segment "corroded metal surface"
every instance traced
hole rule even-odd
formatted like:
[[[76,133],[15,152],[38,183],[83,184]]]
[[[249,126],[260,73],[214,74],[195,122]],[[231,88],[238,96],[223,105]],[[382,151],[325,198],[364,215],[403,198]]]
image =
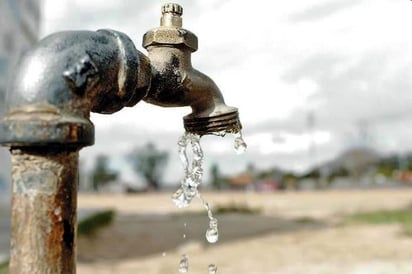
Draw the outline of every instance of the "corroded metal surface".
[[[91,31],[70,31],[60,32],[49,36],[39,42],[32,50],[28,51],[19,63],[18,68],[8,91],[7,109],[4,120],[0,122],[0,143],[9,146],[39,146],[69,143],[74,146],[85,146],[94,144],[93,126],[89,119],[90,111],[102,113],[112,113],[119,110],[125,106],[131,106],[135,104],[145,96],[151,80],[151,72],[148,58],[136,49],[133,43],[125,34],[110,30],[100,30],[95,32]]]
[[[184,116],[184,126],[186,131],[189,132],[195,133],[201,136],[208,134],[213,133],[217,135],[224,135],[227,133],[238,133],[241,129],[241,125],[237,111],[233,111],[225,114],[217,115],[210,117],[196,117]]]
[[[198,44],[196,35],[189,31],[182,28],[182,18],[183,8],[177,4],[169,3],[162,7],[161,26],[147,32],[143,38],[143,46],[147,49],[153,70],[152,81],[151,86],[144,100],[150,103],[166,107],[189,106],[192,108],[192,113],[184,117],[184,126],[187,131],[201,135],[212,134],[224,132],[229,133],[237,132],[241,129],[241,125],[236,108],[227,106],[219,89],[212,79],[192,67],[191,60],[191,53],[197,50]]]
[[[10,274],[68,274],[75,273],[75,232],[77,200],[78,170],[78,152],[61,152],[57,153],[49,151],[23,150],[12,149],[12,169],[13,187],[12,210],[12,234],[10,268]]]

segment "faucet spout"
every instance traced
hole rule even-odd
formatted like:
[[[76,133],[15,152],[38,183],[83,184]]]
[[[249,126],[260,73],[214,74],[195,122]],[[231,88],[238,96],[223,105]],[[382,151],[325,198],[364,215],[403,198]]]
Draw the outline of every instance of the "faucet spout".
[[[213,80],[203,73],[193,68],[191,62],[191,53],[197,50],[198,46],[198,41],[196,35],[189,31],[182,28],[182,20],[181,16],[183,12],[182,7],[176,4],[165,4],[162,8],[161,26],[151,30],[144,35],[143,42],[143,46],[147,49],[149,58],[152,68],[152,79],[151,86],[147,94],[143,99],[148,102],[157,105],[168,107],[190,106],[193,112],[184,117],[184,126],[186,131],[200,135],[211,134],[216,134],[223,135],[226,133],[235,133],[240,131],[241,127],[237,109],[226,105],[221,92]]]

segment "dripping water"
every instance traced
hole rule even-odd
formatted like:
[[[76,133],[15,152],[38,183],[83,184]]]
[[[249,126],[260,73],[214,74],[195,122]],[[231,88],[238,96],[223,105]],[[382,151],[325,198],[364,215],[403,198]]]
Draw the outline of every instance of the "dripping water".
[[[218,220],[214,217],[210,206],[199,193],[198,188],[202,181],[204,171],[202,167],[204,155],[200,143],[200,135],[185,132],[178,140],[178,149],[179,155],[184,171],[184,175],[179,188],[172,196],[172,200],[178,208],[183,208],[188,206],[195,197],[199,199],[206,210],[209,220],[209,226],[206,231],[205,235],[206,239],[209,243],[215,243],[219,240],[218,225]],[[240,154],[246,151],[247,146],[244,140],[243,140],[241,132],[239,132],[234,134],[234,148],[236,153]],[[186,255],[182,255],[179,265],[179,272],[184,273],[188,271],[188,258]],[[217,272],[217,267],[212,264],[209,267],[209,273],[213,274]],[[189,161],[187,149],[190,145],[193,156],[191,163]],[[226,132],[217,132],[213,135],[225,136]],[[186,239],[186,234],[183,234],[183,238]]]
[[[184,255],[181,256],[181,259],[179,263],[179,272],[182,273],[187,273],[188,271],[189,265],[188,260],[188,256],[184,254]]]
[[[217,274],[217,269],[216,265],[212,264],[211,263],[208,267],[208,273],[211,274]]]
[[[247,145],[243,139],[241,131],[238,131],[240,132],[234,134],[235,138],[234,143],[234,147],[235,151],[237,154],[241,154],[245,152],[247,148]]]

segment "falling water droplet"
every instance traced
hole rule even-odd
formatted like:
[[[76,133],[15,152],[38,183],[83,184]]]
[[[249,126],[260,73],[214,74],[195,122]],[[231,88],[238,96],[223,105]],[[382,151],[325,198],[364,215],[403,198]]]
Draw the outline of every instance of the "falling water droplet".
[[[213,264],[211,264],[208,266],[208,270],[209,274],[216,274],[217,272],[217,266]]]
[[[182,255],[179,265],[179,272],[182,273],[187,273],[188,271],[189,266],[188,263],[188,259],[187,255]]]
[[[172,200],[178,208],[183,208],[188,206],[189,205],[189,201],[186,199],[184,191],[182,187],[180,187],[172,196]]]
[[[211,218],[209,222],[209,227],[206,232],[206,238],[209,243],[215,243],[217,242],[219,237],[218,230],[218,223],[216,218]]]
[[[162,255],[162,257],[165,257],[167,255],[166,252],[163,252]]]
[[[179,150],[179,154],[182,164],[184,168],[184,177],[181,182],[181,187],[173,194],[172,199],[176,206],[180,208],[188,206],[192,200],[198,193],[198,187],[202,181],[203,173],[202,165],[203,159],[203,152],[200,145],[200,136],[196,134],[187,133],[180,137],[178,142]],[[191,165],[189,165],[189,161],[187,153],[187,148],[190,144],[192,151],[193,155],[193,159]]]
[[[206,232],[206,238],[209,243],[216,243],[218,240],[219,235],[218,234],[218,230],[215,228],[209,228]]]
[[[237,154],[241,154],[245,152],[247,148],[247,145],[243,139],[242,134],[240,131],[238,133],[234,134],[235,138],[234,143],[234,147],[235,151]]]
[[[178,141],[178,149],[179,157],[181,161],[182,165],[184,169],[184,175],[187,176],[188,172],[188,164],[189,166],[188,159],[186,150],[187,144],[188,146],[189,139],[187,138],[187,134],[185,134],[181,136]]]
[[[194,197],[198,197],[207,211],[209,222],[209,226],[205,234],[206,238],[209,243],[215,243],[219,240],[218,227],[218,223],[216,218],[214,218],[209,204],[203,199],[198,190],[198,188],[202,181],[204,172],[203,167],[202,169],[204,155],[200,143],[200,135],[185,132],[178,140],[178,144],[179,156],[184,169],[184,177],[181,181],[181,185],[177,191],[172,196],[172,200],[178,208],[188,207]],[[238,155],[246,151],[247,146],[244,140],[243,140],[241,132],[234,134],[235,138],[234,143],[234,149]],[[186,255],[182,255],[179,265],[179,272],[184,273],[188,272],[188,258]],[[211,263],[209,266],[209,274],[217,274],[217,267]],[[193,158],[190,163],[188,156],[187,149],[190,145]],[[222,136],[226,135],[225,131],[212,133],[215,135]],[[183,238],[186,239],[186,234],[183,234]],[[183,224],[186,228],[186,223]]]

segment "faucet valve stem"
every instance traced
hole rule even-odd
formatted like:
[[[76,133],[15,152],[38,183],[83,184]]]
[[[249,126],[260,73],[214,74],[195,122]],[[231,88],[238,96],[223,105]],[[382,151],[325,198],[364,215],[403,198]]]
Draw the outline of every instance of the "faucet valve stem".
[[[162,14],[169,13],[173,13],[177,15],[177,16],[181,16],[183,13],[183,8],[179,4],[173,3],[167,3],[162,6]]]
[[[166,27],[170,27],[181,28],[182,26],[182,19],[181,17],[183,13],[183,7],[175,3],[167,3],[163,5],[161,10],[162,12],[161,22],[161,26]]]

